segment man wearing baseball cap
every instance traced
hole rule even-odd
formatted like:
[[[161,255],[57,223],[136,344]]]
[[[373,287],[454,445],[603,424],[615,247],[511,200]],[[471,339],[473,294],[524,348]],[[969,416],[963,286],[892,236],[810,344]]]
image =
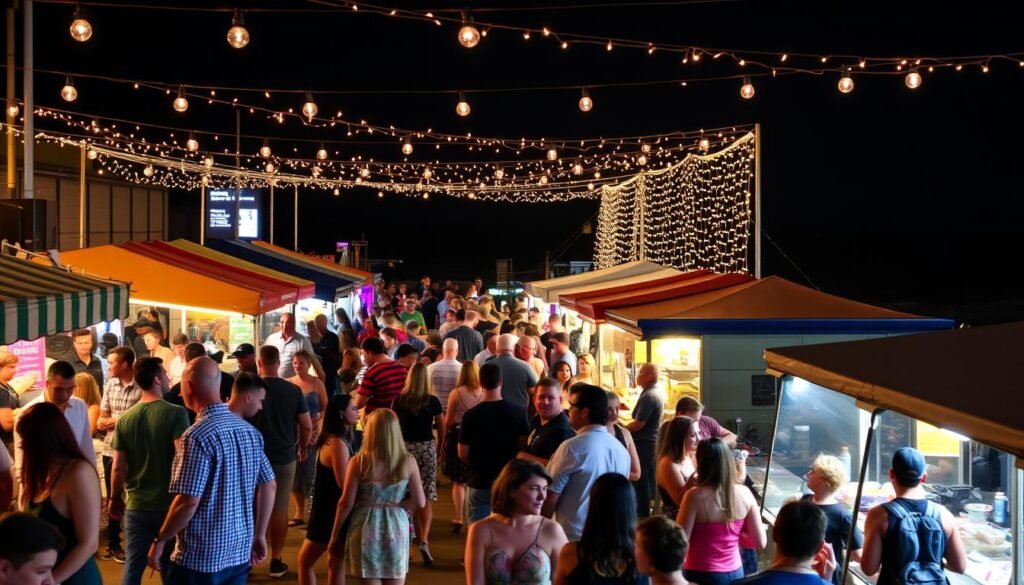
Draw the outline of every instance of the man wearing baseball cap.
[[[238,370],[232,375],[237,378],[243,373],[258,375],[258,371],[255,354],[256,352],[254,345],[247,343],[242,343],[236,347],[235,351],[229,355],[237,360]]]
[[[945,570],[963,574],[967,564],[966,553],[953,516],[945,507],[927,500],[923,485],[927,478],[927,467],[924,457],[916,448],[904,447],[894,453],[889,475],[897,497],[892,501],[875,507],[869,511],[865,524],[861,568],[865,574],[872,575],[880,570],[877,585],[893,585],[901,581],[924,582],[930,579],[926,576],[929,567],[936,567],[940,556],[946,559]],[[904,523],[913,522],[918,523],[917,538],[928,536],[932,518],[938,520],[943,534],[942,551],[930,560],[927,542],[919,542],[920,550],[916,559],[904,544],[910,539],[901,527]]]

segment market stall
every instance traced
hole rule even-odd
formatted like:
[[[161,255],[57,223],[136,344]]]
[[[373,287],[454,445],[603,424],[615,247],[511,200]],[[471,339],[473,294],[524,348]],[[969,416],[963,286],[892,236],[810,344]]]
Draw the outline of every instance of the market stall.
[[[568,289],[578,289],[611,281],[656,273],[661,273],[661,276],[669,276],[679,271],[654,263],[643,261],[633,261],[603,269],[544,280],[524,283],[524,291],[530,301],[531,306],[542,306],[542,313],[550,313],[558,303],[559,292]]]
[[[617,360],[626,361],[626,350],[631,349],[635,363],[652,362],[660,366],[668,409],[683,395],[695,395],[707,407],[708,413],[737,431],[750,443],[765,448],[773,427],[776,396],[774,384],[763,372],[762,353],[766,347],[782,345],[806,345],[952,328],[952,322],[888,310],[826,294],[773,276],[700,292],[691,292],[666,300],[605,309],[601,351],[608,354],[609,364]]]
[[[357,309],[362,306],[372,306],[374,290],[374,274],[328,263],[261,242],[247,242],[235,240],[213,240],[207,241],[206,245],[216,251],[288,274],[313,281],[316,285],[315,297],[299,303],[296,311],[300,331],[305,331],[305,322],[321,313],[326,314],[330,321],[334,319],[335,308],[343,307],[351,318],[355,317]]]
[[[193,259],[145,254],[127,245],[103,245],[61,252],[61,262],[73,270],[105,275],[132,282],[133,297],[127,320],[130,325],[145,317],[149,309],[154,308],[169,337],[178,332],[184,333],[192,340],[204,343],[212,354],[222,351],[228,353],[239,343],[259,343],[256,319],[267,312],[295,302],[309,291],[302,288],[275,284],[255,274],[242,273],[233,268]]]
[[[893,496],[887,477],[893,451],[906,446],[916,447],[926,458],[928,496],[946,507],[959,521],[958,529],[968,552],[967,576],[985,585],[1022,584],[1024,561],[1021,540],[1024,475],[1024,421],[1019,406],[1024,363],[1020,349],[1024,336],[1022,323],[842,343],[769,349],[763,353],[770,372],[779,378],[781,389],[776,430],[766,475],[762,468],[759,483],[765,517],[771,521],[784,501],[804,492],[803,474],[818,453],[832,454],[849,461],[849,481],[839,496],[856,514],[861,527],[867,510]],[[851,563],[849,574],[857,581],[869,580]]]

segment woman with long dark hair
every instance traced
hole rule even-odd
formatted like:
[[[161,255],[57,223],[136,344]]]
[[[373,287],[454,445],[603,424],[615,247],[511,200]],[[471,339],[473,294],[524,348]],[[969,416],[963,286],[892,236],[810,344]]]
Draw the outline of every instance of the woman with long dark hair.
[[[767,539],[753,495],[745,486],[736,484],[732,452],[719,437],[699,441],[696,452],[697,468],[697,487],[686,492],[676,521],[685,531],[690,544],[684,565],[686,580],[701,585],[726,585],[745,576],[739,550],[741,536],[745,537],[744,548],[764,549]]]
[[[314,565],[326,550],[331,538],[339,501],[342,493],[347,465],[353,453],[351,443],[358,418],[358,411],[351,395],[343,394],[330,398],[323,419],[323,427],[315,445],[316,470],[314,475],[310,516],[306,537],[299,552],[298,560],[299,564],[298,579],[300,585],[316,585]],[[328,581],[333,585],[345,585],[344,555],[331,555],[328,565]],[[347,525],[341,531],[347,531]]]
[[[626,477],[616,473],[608,473],[598,478],[590,491],[591,510],[601,512],[588,514],[580,541],[566,544],[559,555],[559,561],[554,580],[554,585],[636,585],[647,582],[646,578],[638,574],[634,554],[634,537],[637,520],[634,491],[630,482]]]
[[[72,585],[102,585],[102,580],[94,558],[98,545],[101,497],[95,463],[86,460],[62,411],[54,404],[42,402],[32,406],[21,414],[16,425],[23,447],[22,485],[21,500],[22,509],[51,524],[62,534],[67,545],[58,558],[53,574],[55,582]]]
[[[678,515],[679,507],[685,493],[695,485],[696,473],[696,465],[695,454],[699,438],[697,422],[688,417],[680,416],[670,421],[665,428],[664,436],[661,441],[656,467],[656,481],[662,504],[662,514],[673,519]]]

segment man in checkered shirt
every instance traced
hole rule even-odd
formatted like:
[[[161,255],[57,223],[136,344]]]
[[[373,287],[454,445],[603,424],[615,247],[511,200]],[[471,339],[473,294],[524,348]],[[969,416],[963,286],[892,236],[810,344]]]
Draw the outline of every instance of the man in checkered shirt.
[[[136,356],[132,349],[125,347],[117,347],[108,352],[108,375],[100,405],[100,414],[97,424],[97,430],[105,432],[102,460],[104,472],[104,482],[108,499],[108,510],[112,504],[110,500],[113,457],[112,442],[116,425],[121,415],[137,403],[142,395],[142,390],[134,381],[134,364]],[[112,560],[124,564],[126,557],[121,542],[121,521],[112,517],[108,519],[107,534],[108,545],[101,558],[107,560]]]
[[[266,534],[274,498],[276,484],[272,469],[264,453],[262,436],[253,426],[229,411],[219,395],[220,373],[217,365],[210,357],[199,357],[187,363],[182,375],[182,397],[187,407],[199,414],[195,423],[181,436],[182,444],[174,459],[169,492],[176,494],[164,523],[149,552],[149,566],[159,569],[159,560],[167,541],[178,535],[168,574],[168,585],[183,585],[200,582],[206,585],[244,585],[251,567],[262,562],[267,556]]]

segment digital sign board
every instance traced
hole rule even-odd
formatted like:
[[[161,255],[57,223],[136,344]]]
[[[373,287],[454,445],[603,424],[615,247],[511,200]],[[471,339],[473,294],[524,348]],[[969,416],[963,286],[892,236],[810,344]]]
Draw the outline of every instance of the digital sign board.
[[[233,239],[236,207],[235,202],[236,191],[232,189],[212,189],[207,191],[206,238]],[[240,194],[238,211],[240,216],[238,237],[242,239],[260,239],[260,219],[261,191],[249,189],[242,189]]]

